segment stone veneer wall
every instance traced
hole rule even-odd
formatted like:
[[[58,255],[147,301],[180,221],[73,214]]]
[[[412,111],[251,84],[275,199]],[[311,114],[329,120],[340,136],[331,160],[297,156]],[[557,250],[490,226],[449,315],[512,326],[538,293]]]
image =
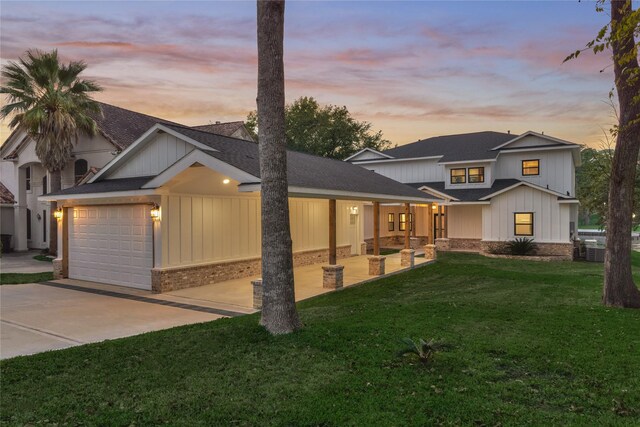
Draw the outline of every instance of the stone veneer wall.
[[[61,258],[57,258],[52,261],[53,267],[53,278],[56,279],[60,279],[64,278],[62,274],[62,260]]]
[[[475,239],[453,238],[449,238],[450,250],[460,250],[481,251],[481,239]]]
[[[380,237],[380,247],[387,247],[400,246],[404,245],[404,235],[399,235],[395,236],[388,236]],[[418,249],[428,243],[428,236],[411,236],[411,249]],[[365,239],[367,253],[373,253],[373,238]]]
[[[552,256],[570,260],[573,259],[573,249],[574,247],[572,243],[544,243],[534,242],[538,246],[535,255],[542,256]],[[481,241],[481,251],[484,253],[490,253],[503,246],[506,242],[496,241]]]
[[[261,258],[256,258],[233,261],[225,261],[201,265],[181,267],[172,267],[164,269],[152,269],[152,291],[159,293],[206,285],[219,282],[253,276],[261,275]],[[298,252],[293,254],[294,267],[309,265],[324,262],[328,262],[329,252],[328,248],[317,250]],[[351,256],[351,245],[337,246],[337,259],[343,259]]]

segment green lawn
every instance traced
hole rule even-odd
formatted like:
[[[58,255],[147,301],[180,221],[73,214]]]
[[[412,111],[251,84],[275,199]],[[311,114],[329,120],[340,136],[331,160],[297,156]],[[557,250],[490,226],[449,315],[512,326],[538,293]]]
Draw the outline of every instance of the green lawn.
[[[53,272],[44,272],[40,273],[0,273],[0,285],[13,284],[34,283],[51,280],[53,279]]]
[[[640,424],[640,311],[603,308],[600,304],[602,265],[583,263],[541,263],[484,258],[467,254],[449,254],[433,265],[340,292],[326,295],[298,304],[305,329],[289,336],[271,337],[257,325],[258,315],[222,320],[1,362],[1,423],[8,425],[42,424],[77,425],[408,425],[444,424],[449,425],[636,425]],[[411,359],[396,357],[402,337],[433,339],[447,344],[447,350],[437,354],[433,365],[426,369]],[[640,253],[633,254],[636,281],[640,279]]]

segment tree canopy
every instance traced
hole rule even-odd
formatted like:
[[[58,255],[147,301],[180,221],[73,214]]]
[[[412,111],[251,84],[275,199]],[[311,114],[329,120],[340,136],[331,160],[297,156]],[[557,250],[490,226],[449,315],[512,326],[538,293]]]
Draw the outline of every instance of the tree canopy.
[[[312,97],[302,97],[285,106],[286,130],[286,137],[287,147],[293,150],[330,158],[343,159],[355,153],[364,148],[371,148],[377,150],[384,150],[390,146],[390,142],[384,138],[381,131],[373,131],[371,123],[364,121],[359,121],[352,117],[346,106],[326,105],[321,105]],[[250,132],[257,138],[257,117],[255,111],[248,114],[246,125]]]

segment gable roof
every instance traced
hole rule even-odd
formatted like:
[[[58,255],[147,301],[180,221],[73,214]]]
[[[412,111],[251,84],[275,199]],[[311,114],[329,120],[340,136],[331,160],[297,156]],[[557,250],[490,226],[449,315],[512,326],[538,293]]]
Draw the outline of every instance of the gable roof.
[[[371,153],[378,156],[380,158],[385,158],[389,159],[394,157],[369,147],[365,147],[352,155],[343,160],[345,161],[349,161],[365,153]],[[369,160],[371,159],[366,159]]]
[[[360,197],[364,195],[380,195],[394,199],[404,199],[425,202],[439,199],[406,185],[356,165],[341,161],[287,150],[288,182],[290,188],[312,189],[333,194],[351,194],[360,193]],[[196,150],[202,154],[219,160],[255,178],[247,182],[241,182],[240,189],[244,191],[252,191],[253,186],[259,186],[260,178],[259,147],[256,143],[240,139],[228,137],[178,125],[156,125],[145,133],[147,139],[154,132],[164,131],[182,135],[187,141],[194,141],[197,145]],[[109,191],[125,191],[144,188],[142,187],[154,177],[141,177],[138,181],[105,179],[107,169],[118,162],[115,161],[106,166],[95,178],[93,182],[70,188],[49,196],[55,196],[104,192]],[[134,146],[120,154],[122,161],[124,156],[135,155]],[[126,189],[114,190],[110,181],[118,181],[118,186],[123,185]]]
[[[495,159],[498,155],[498,151],[492,151],[493,148],[508,141],[513,139],[516,135],[505,133],[488,131],[472,133],[451,135],[434,137],[422,140],[409,144],[383,151],[384,154],[389,155],[395,158],[412,158],[423,157],[442,156],[439,162],[449,162],[484,159]]]
[[[0,204],[14,204],[16,203],[14,195],[1,181],[0,183]]]

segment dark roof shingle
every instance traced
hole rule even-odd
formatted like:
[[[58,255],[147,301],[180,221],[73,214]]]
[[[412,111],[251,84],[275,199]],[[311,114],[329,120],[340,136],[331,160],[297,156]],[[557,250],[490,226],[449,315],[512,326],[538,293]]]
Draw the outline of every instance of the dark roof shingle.
[[[14,195],[1,181],[0,184],[0,203],[3,204],[14,204],[16,203]]]
[[[218,122],[213,124],[200,125],[191,127],[194,129],[225,136],[231,136],[240,128],[245,125],[243,121],[235,121],[233,122],[228,122],[222,123]]]
[[[446,194],[460,201],[478,201],[482,198],[521,182],[523,182],[517,179],[496,179],[490,188],[472,188],[450,189],[445,189],[445,182],[434,182],[412,183],[406,184],[415,188],[428,187],[440,193]]]

